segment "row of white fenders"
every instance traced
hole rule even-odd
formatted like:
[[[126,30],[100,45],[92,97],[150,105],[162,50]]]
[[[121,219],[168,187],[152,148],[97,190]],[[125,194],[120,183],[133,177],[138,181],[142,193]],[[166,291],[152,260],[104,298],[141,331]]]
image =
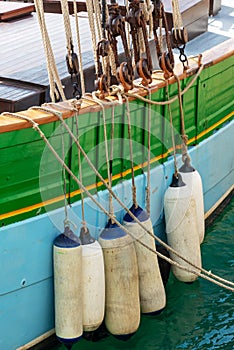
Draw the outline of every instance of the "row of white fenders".
[[[54,275],[55,297],[55,327],[57,337],[69,348],[81,337],[83,333],[96,330],[104,320],[107,330],[116,337],[126,337],[135,333],[140,325],[140,313],[158,313],[166,307],[166,295],[160,272],[151,220],[143,209],[139,208],[135,212],[138,220],[145,226],[146,231],[134,220],[124,220],[123,224],[132,234],[127,234],[115,223],[110,222],[102,232],[98,241],[89,236],[89,232],[83,229],[81,240],[67,227],[64,233],[57,237],[54,242]],[[201,264],[201,256],[200,245],[204,237],[204,211],[202,185],[201,177],[197,171],[193,169],[193,171],[181,173],[184,185],[177,187],[170,186],[165,192],[164,207],[168,245],[176,251],[178,255],[174,254],[169,251],[171,259],[177,263],[172,266],[172,271],[178,280],[185,282],[192,282],[198,277],[194,272],[179,268],[179,264],[189,268],[189,264],[182,260],[179,256],[183,257],[199,268]],[[150,236],[147,231],[152,232]]]

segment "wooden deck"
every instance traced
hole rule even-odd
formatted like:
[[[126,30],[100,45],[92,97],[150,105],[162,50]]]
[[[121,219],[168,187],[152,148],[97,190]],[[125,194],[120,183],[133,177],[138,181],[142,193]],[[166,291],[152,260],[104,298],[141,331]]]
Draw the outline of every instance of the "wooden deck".
[[[27,4],[23,3],[12,2],[14,3],[7,1],[0,1],[0,21],[3,21],[31,14],[31,12],[35,11],[34,5],[31,3]]]
[[[41,36],[36,14],[32,13],[33,14],[24,18],[11,20],[7,22],[0,22],[1,49],[0,54],[0,112],[4,111],[6,107],[3,102],[9,94],[13,101],[17,95],[21,94],[21,104],[17,108],[22,109],[22,105],[28,108],[26,101],[30,93],[29,84],[33,84],[31,91],[35,89],[40,102],[43,95],[45,100],[49,101],[49,85],[44,52]],[[209,32],[203,34],[189,42],[187,46],[187,52],[193,54],[197,54],[211,47],[215,42],[218,43],[227,39],[232,35],[232,19],[231,14],[234,5],[230,5],[229,0],[223,0],[222,5],[222,9],[217,16],[212,18],[209,25]],[[70,83],[70,77],[67,71],[66,62],[66,44],[62,14],[46,13],[45,15],[47,26],[53,49],[60,77],[65,87],[65,92],[68,99],[72,96],[72,87]],[[87,91],[93,90],[94,74],[94,65],[89,26],[88,20],[86,12],[80,12],[79,15],[82,54],[85,76],[90,78],[86,80],[86,87]],[[20,82],[24,82],[21,87],[15,87],[15,97],[14,94],[14,84],[12,84],[12,79]],[[75,21],[73,16],[70,16],[75,40]],[[6,79],[10,79],[7,85]]]

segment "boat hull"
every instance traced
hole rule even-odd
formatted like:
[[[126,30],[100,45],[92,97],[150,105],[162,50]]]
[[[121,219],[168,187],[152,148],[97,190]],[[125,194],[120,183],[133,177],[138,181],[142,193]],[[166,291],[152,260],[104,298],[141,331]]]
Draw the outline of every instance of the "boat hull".
[[[0,305],[1,323],[1,332],[4,336],[0,338],[0,348],[7,350],[16,349],[54,328],[54,305],[52,263],[52,251],[53,241],[59,232],[58,219],[63,213],[62,208],[6,226],[1,228],[0,243],[1,266],[0,275],[1,279],[0,294],[1,301]],[[193,166],[199,171],[203,182],[204,196],[205,216],[210,215],[220,201],[233,189],[234,177],[234,155],[231,151],[233,147],[234,121],[231,121],[197,145],[191,148],[189,152],[191,157]],[[163,238],[164,234],[163,225],[163,200],[164,194],[171,181],[174,168],[172,158],[160,165],[151,170],[151,205],[151,217],[156,234]],[[87,223],[93,236],[98,236],[100,228],[106,220],[104,214],[94,215],[95,209],[93,205],[87,205],[86,209],[88,221]],[[136,177],[137,188],[145,189],[146,176],[143,174]],[[138,192],[138,201],[141,206],[145,207],[145,194],[143,190]],[[122,187],[122,199],[126,198],[129,194],[130,183]],[[81,202],[77,201],[72,206],[73,212],[79,212]],[[106,191],[102,191],[99,195],[99,199],[107,197]],[[118,215],[119,220],[124,216],[124,210],[119,210]],[[117,187],[116,192],[121,193]],[[182,162],[179,156],[178,161]]]

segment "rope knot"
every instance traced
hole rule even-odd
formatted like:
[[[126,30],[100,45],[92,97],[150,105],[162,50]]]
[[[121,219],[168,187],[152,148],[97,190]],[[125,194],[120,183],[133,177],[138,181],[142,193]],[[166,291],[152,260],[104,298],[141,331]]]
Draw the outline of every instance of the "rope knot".
[[[35,122],[34,123],[32,127],[34,130],[37,130],[39,126],[39,124]]]
[[[70,229],[70,225],[72,225],[76,231],[77,227],[74,222],[73,222],[67,218],[65,218],[63,222],[64,222],[64,227],[69,227]]]

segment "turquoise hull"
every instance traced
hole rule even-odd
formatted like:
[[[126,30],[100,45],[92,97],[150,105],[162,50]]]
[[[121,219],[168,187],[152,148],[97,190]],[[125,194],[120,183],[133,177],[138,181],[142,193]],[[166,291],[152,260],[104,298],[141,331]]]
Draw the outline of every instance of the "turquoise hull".
[[[52,244],[55,237],[61,232],[64,213],[64,209],[58,209],[51,212],[40,215],[2,228],[0,238],[0,251],[1,261],[0,278],[1,282],[0,287],[0,348],[6,350],[17,349],[54,328],[54,305],[53,282],[52,251]],[[234,121],[231,121],[197,145],[190,148],[190,154],[193,166],[200,172],[203,183],[205,214],[207,218],[216,207],[233,189],[234,179],[234,143],[233,139],[234,131]],[[173,159],[170,159],[164,163],[157,166],[151,171],[151,217],[156,235],[163,239],[165,235],[163,221],[163,198],[165,191],[169,185],[174,170]],[[105,226],[107,219],[88,199],[85,206],[86,222],[93,236],[98,237],[101,229]],[[131,184],[129,179],[121,185],[117,185],[114,190],[127,206],[131,206]],[[146,174],[137,175],[136,181],[138,202],[145,209],[145,196]],[[79,224],[80,210],[81,212],[80,202],[75,202],[69,212],[74,221]],[[108,194],[106,190],[98,193],[98,198],[101,203],[107,203]],[[117,219],[122,220],[125,211],[117,207]],[[79,235],[79,227],[74,231]],[[180,155],[177,162],[181,164]]]

